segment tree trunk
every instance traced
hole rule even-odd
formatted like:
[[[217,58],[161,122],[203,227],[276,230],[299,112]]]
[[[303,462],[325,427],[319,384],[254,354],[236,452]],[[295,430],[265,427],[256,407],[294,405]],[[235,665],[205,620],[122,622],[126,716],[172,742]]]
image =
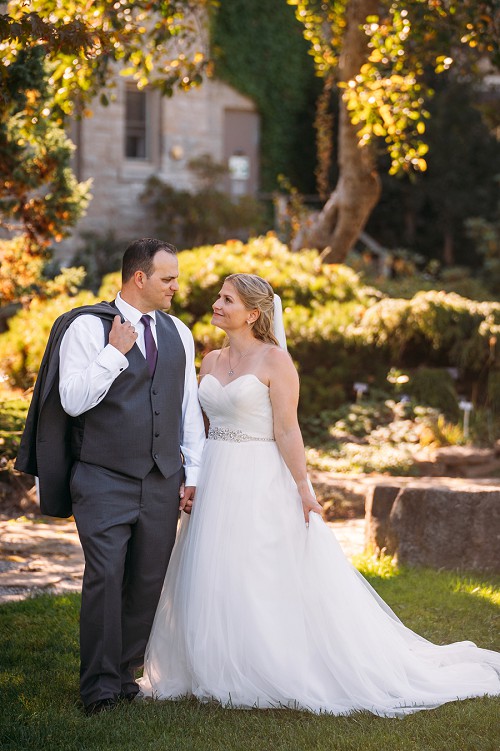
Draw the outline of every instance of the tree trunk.
[[[360,146],[356,132],[359,126],[352,126],[344,101],[340,98],[338,136],[338,152],[339,178],[335,189],[320,212],[302,227],[293,242],[292,249],[315,248],[322,251],[322,260],[326,263],[342,262],[358,238],[379,198],[381,190],[380,178],[377,172],[372,146]],[[361,27],[368,15],[377,13],[379,5],[377,0],[348,0],[346,14],[347,25],[338,70],[338,81],[349,81],[355,77],[368,56],[367,39]]]

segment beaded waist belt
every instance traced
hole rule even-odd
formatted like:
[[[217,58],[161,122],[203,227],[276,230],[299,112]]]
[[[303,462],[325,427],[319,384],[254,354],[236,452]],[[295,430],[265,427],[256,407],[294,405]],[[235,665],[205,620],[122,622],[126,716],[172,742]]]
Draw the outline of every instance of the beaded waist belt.
[[[208,439],[235,442],[262,441],[267,442],[274,442],[274,438],[258,437],[249,435],[240,430],[220,427],[210,427],[208,433]]]

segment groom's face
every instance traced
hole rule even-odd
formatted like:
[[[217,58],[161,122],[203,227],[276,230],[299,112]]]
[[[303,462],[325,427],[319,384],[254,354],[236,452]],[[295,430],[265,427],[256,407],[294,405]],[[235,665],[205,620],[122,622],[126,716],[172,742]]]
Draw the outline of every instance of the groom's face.
[[[171,305],[172,297],[179,288],[178,279],[179,274],[177,257],[169,252],[163,250],[159,250],[154,257],[153,264],[153,271],[149,277],[144,276],[141,296],[146,310],[168,310]]]

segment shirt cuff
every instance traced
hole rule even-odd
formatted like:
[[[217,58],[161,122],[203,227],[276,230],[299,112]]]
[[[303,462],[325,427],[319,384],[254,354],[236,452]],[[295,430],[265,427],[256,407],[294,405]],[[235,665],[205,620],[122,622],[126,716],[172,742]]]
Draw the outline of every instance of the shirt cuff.
[[[128,367],[129,363],[125,355],[123,354],[111,344],[108,344],[99,354],[96,361],[100,366],[111,372],[122,371]]]
[[[185,486],[196,486],[198,481],[199,467],[185,467],[185,480],[184,482]]]

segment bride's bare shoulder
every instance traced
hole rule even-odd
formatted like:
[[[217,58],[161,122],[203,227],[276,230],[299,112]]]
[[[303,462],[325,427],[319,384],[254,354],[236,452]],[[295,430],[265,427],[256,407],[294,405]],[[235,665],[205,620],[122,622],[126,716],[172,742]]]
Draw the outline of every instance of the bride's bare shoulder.
[[[286,370],[295,369],[292,359],[289,353],[278,345],[270,345],[265,355],[266,357],[266,362],[270,368],[276,372]]]
[[[200,376],[210,373],[214,366],[221,352],[220,348],[219,350],[213,350],[205,355],[202,361],[200,369]]]

